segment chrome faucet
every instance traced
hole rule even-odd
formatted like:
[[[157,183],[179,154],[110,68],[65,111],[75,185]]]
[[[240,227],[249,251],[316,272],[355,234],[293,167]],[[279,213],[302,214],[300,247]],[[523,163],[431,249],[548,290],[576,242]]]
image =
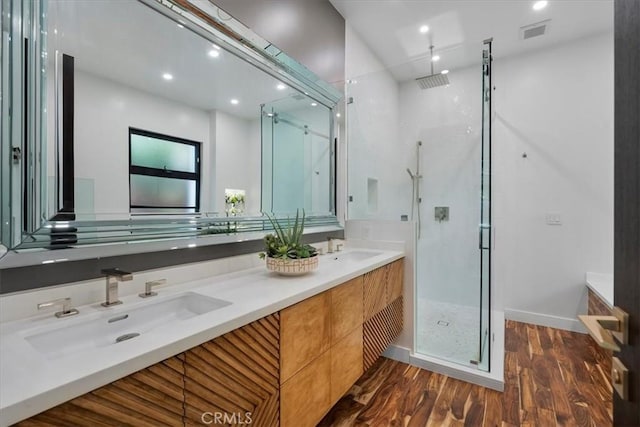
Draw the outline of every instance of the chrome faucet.
[[[343,246],[343,244],[336,244],[335,250],[334,247],[334,241],[336,240],[340,241],[341,240],[333,237],[328,237],[327,253],[331,254],[332,253],[336,252],[340,252]]]
[[[116,268],[111,268],[109,269],[102,269],[101,272],[102,274],[106,275],[106,301],[101,304],[102,306],[107,307],[120,304],[123,302],[118,299],[118,282],[125,281],[130,281],[133,277],[132,273],[126,272]]]
[[[334,252],[333,245],[333,238],[331,237],[329,237],[327,238],[328,242],[327,249],[327,253],[331,254],[332,253]]]
[[[157,280],[149,281],[145,283],[145,292],[139,294],[139,297],[144,298],[152,297],[157,295],[157,292],[153,292],[152,289],[157,286],[163,285],[167,283],[167,279],[159,279]]]
[[[61,306],[61,311],[55,313],[55,317],[62,318],[75,315],[79,313],[77,309],[71,307],[71,298],[67,297],[68,298],[62,298],[50,301],[37,304],[37,309],[39,310],[57,305]]]

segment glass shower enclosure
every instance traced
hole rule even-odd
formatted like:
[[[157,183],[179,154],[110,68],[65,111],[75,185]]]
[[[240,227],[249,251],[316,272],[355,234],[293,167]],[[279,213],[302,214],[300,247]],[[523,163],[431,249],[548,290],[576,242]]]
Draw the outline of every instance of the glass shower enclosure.
[[[490,371],[490,347],[491,217],[491,40],[486,40],[483,49],[481,66],[451,74],[448,87],[431,89],[422,93],[428,106],[435,102],[444,106],[446,121],[435,123],[421,134],[423,150],[419,155],[425,171],[422,180],[423,191],[418,200],[423,220],[422,231],[417,241],[416,310],[416,353],[483,370]]]
[[[262,211],[296,215],[297,209],[304,209],[307,215],[330,215],[334,210],[333,204],[334,198],[333,170],[335,147],[331,137],[331,116],[326,112],[327,108],[314,102],[310,104],[306,99],[287,98],[261,106],[262,166]]]
[[[410,63],[349,77],[346,86],[347,111],[348,203],[348,218],[352,220],[381,221],[413,221],[416,229],[411,241],[415,273],[413,280],[413,356],[435,363],[448,362],[471,370],[490,371],[491,319],[490,299],[492,226],[491,221],[491,127],[492,111],[491,52],[492,40],[487,40],[466,65],[447,74],[435,73],[415,79],[431,66],[428,56]]]

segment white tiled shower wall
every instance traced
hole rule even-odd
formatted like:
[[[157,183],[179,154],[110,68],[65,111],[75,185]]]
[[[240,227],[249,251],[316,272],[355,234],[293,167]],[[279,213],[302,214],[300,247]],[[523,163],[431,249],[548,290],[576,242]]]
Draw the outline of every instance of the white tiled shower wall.
[[[606,33],[517,56],[501,57],[498,42],[494,43],[493,83],[495,87],[492,121],[493,129],[493,224],[494,228],[492,310],[505,310],[506,317],[573,330],[581,330],[575,316],[584,311],[586,291],[584,276],[587,271],[611,273],[613,264],[613,35]],[[355,198],[348,208],[350,219],[398,220],[411,209],[411,183],[405,168],[415,169],[415,140],[439,143],[438,157],[430,168],[423,167],[423,198],[424,202],[423,221],[434,227],[432,206],[450,202],[434,199],[428,184],[441,179],[440,174],[449,174],[452,181],[476,177],[458,174],[467,158],[479,155],[471,144],[464,145],[468,135],[477,135],[481,124],[480,65],[450,72],[451,87],[421,90],[412,82],[397,83],[351,28],[347,27],[347,78],[358,81],[351,90],[368,94],[356,98],[350,108],[359,108],[358,117],[367,120],[348,124],[366,129],[349,129],[350,143],[362,143],[362,148],[349,151],[349,194]],[[378,179],[378,212],[368,212],[361,202],[367,198],[364,183],[369,176]],[[462,245],[457,237],[443,235],[432,247],[433,253],[458,253],[452,245]],[[438,291],[450,290],[457,297],[465,296],[465,289],[451,289],[469,282],[462,280],[449,280]],[[471,194],[466,199],[474,206],[458,206],[451,216],[478,209],[479,195]],[[477,249],[477,232],[463,233],[464,246]],[[562,225],[547,225],[548,214],[560,215]],[[445,271],[444,277],[464,276],[465,270]],[[445,198],[451,189],[444,188],[440,195]],[[439,108],[446,102],[452,105],[451,109]],[[460,94],[459,87],[468,88]]]

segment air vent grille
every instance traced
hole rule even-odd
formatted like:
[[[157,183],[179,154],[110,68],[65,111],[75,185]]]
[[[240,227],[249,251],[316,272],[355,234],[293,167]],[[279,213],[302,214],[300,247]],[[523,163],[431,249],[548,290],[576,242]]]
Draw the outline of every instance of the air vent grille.
[[[536,37],[541,36],[547,33],[550,20],[546,20],[526,26],[520,27],[521,39],[525,40]]]

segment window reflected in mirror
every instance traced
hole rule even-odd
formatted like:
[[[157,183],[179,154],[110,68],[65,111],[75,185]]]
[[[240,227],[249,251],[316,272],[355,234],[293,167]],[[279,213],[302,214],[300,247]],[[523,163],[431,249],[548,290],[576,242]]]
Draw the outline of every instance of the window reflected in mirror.
[[[130,211],[140,213],[193,213],[199,211],[200,191],[200,159],[201,143],[137,129],[129,128],[130,163],[129,167],[130,199]]]

